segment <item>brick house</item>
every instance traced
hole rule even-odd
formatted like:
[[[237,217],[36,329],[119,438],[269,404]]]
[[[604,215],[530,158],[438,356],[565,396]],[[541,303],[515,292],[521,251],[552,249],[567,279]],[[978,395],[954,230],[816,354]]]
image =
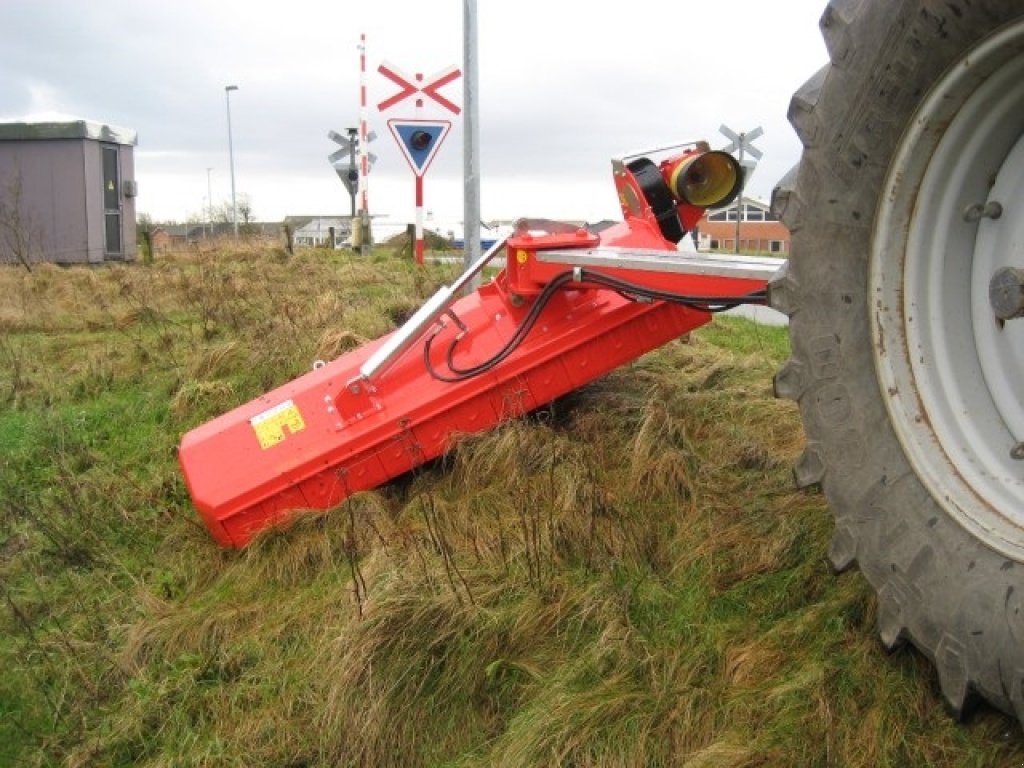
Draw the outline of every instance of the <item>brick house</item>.
[[[771,211],[769,204],[752,198],[742,198],[742,217],[739,223],[739,251],[784,256],[790,252],[790,232]],[[698,225],[700,250],[717,250],[736,252],[737,225],[736,221],[737,207],[734,202],[727,209],[710,212]]]
[[[151,232],[151,242],[155,251],[162,251],[186,244],[188,225],[160,225],[153,228]]]

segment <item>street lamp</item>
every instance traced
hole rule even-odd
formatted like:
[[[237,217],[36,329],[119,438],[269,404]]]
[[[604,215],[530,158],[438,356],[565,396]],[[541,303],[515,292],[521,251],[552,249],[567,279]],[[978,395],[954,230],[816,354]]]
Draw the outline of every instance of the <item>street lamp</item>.
[[[230,98],[231,91],[238,91],[238,85],[229,85],[225,87],[227,107],[227,117],[229,148],[229,158],[231,182],[233,234],[237,238],[238,234],[237,211],[235,185],[231,121]]]
[[[211,175],[212,167],[207,167],[208,187],[208,193],[207,198],[208,206],[205,213],[209,227],[211,236],[214,234],[213,229],[213,214],[212,191]]]

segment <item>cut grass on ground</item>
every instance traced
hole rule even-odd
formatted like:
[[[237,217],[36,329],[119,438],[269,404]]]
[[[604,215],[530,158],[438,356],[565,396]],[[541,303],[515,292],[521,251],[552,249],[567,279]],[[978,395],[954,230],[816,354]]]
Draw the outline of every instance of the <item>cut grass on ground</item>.
[[[419,269],[381,253],[370,259],[315,250],[296,255],[241,246],[100,269],[0,269],[0,289],[10,298],[0,315],[0,577],[4,606],[0,621],[0,765],[469,766],[987,766],[1024,764],[1024,743],[1015,721],[984,708],[962,725],[946,717],[931,665],[910,650],[885,654],[875,636],[875,599],[858,573],[832,574],[825,557],[833,525],[820,493],[793,489],[789,470],[803,443],[795,405],[772,398],[770,376],[787,355],[786,331],[724,317],[529,416],[460,443],[447,458],[377,491],[354,496],[332,512],[259,538],[243,553],[219,550],[196,519],[176,468],[175,444],[187,429],[391,328],[452,275],[453,266]]]

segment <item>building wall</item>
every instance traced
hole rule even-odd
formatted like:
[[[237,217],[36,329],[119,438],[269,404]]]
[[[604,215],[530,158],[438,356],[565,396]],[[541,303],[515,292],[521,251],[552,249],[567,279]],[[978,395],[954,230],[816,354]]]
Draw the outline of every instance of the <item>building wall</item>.
[[[782,256],[790,253],[790,232],[781,222],[775,221],[762,222],[754,221],[745,221],[740,223],[740,251],[754,251]],[[735,251],[736,229],[736,221],[714,222],[704,219],[698,226],[702,249],[715,249],[714,242],[718,243],[717,249]],[[774,250],[773,243],[777,244],[778,250]]]
[[[312,247],[327,246],[336,248],[341,247],[351,239],[351,220],[334,217],[319,217],[313,219],[293,232],[293,243],[297,246]],[[330,244],[330,237],[332,228],[334,232],[334,243]]]
[[[101,145],[92,141],[82,141],[85,172],[85,183],[83,195],[85,214],[88,225],[87,261],[91,263],[102,263],[105,259],[103,221],[103,198]]]
[[[152,231],[151,236],[152,247],[156,250],[165,250],[169,248],[173,245],[184,244],[184,238],[176,237],[166,230],[162,228],[157,228]]]
[[[17,224],[28,243],[29,253],[24,256],[29,259],[69,263],[86,261],[89,252],[88,231],[82,200],[86,190],[83,142],[74,140],[45,141],[22,141],[0,143],[0,195],[8,226]],[[18,261],[18,255],[9,250],[15,245],[6,237],[0,237],[0,262]]]
[[[122,235],[124,260],[134,260],[137,256],[137,207],[136,196],[126,194],[126,181],[135,186],[134,150],[131,146],[121,145],[119,149],[121,188],[120,192],[122,208]]]

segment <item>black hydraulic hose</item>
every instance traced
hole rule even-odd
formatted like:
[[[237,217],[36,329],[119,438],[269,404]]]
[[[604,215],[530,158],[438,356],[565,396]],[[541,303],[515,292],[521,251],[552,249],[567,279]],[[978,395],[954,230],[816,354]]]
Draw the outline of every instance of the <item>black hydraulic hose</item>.
[[[714,313],[721,312],[743,304],[766,304],[766,290],[761,290],[739,296],[701,296],[675,293],[644,287],[601,272],[578,269],[558,273],[544,288],[531,307],[522,323],[501,349],[484,362],[468,368],[460,368],[454,362],[455,349],[462,335],[458,335],[450,342],[446,354],[446,364],[452,375],[442,373],[435,369],[430,359],[433,341],[441,330],[440,325],[427,339],[423,348],[423,358],[426,369],[433,378],[446,383],[456,383],[475,377],[493,369],[515,351],[522,343],[557,290],[569,282],[594,285],[609,288],[632,300],[637,297],[680,304],[699,311]]]
[[[480,364],[467,368],[460,368],[453,363],[455,349],[461,336],[457,336],[449,345],[446,355],[446,363],[453,376],[442,374],[435,369],[430,360],[430,354],[433,341],[440,329],[436,331],[429,337],[424,345],[424,363],[431,376],[443,382],[454,383],[471,378],[491,370],[515,351],[535,324],[540,315],[557,290],[573,279],[573,272],[569,270],[556,275],[544,288],[528,312],[523,322],[508,341],[492,357]]]

